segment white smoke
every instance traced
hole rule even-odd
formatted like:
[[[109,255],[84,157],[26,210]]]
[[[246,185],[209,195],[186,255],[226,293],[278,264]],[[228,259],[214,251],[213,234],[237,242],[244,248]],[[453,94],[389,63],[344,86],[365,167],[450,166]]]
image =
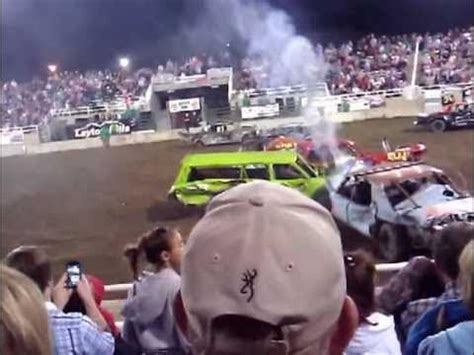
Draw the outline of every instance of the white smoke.
[[[297,33],[296,28],[290,16],[282,10],[273,7],[264,1],[246,0],[209,1],[207,5],[211,17],[217,17],[225,21],[222,25],[227,28],[224,32],[228,33],[230,28],[247,44],[246,53],[251,62],[264,68],[268,75],[263,79],[258,76],[255,78],[258,87],[272,87],[299,84],[310,84],[323,79],[325,67],[321,51],[316,52],[311,42],[305,37]]]
[[[203,18],[208,18],[215,28],[209,28],[210,31],[216,31],[224,33],[235,33],[247,44],[246,55],[252,62],[263,68],[267,75],[263,79],[258,75],[254,77],[259,88],[304,84],[309,87],[323,82],[327,68],[321,47],[316,48],[309,39],[297,33],[296,27],[291,17],[284,11],[274,7],[264,1],[248,0],[208,0],[206,4],[207,9]],[[314,93],[308,89],[308,103],[303,113],[306,123],[314,128],[314,139],[317,144],[329,145],[334,151],[337,127],[333,121],[326,119],[323,112],[311,105]]]

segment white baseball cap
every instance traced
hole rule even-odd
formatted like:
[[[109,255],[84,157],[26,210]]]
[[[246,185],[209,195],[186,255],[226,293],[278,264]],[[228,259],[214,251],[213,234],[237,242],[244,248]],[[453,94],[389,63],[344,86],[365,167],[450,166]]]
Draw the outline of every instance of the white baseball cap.
[[[186,245],[182,268],[182,298],[195,343],[203,344],[210,338],[211,322],[222,315],[240,315],[281,327],[291,352],[307,348],[330,330],[336,323],[340,315],[346,293],[346,286],[340,235],[334,220],[327,210],[298,191],[265,181],[239,185],[217,196],[211,201],[204,216],[193,229]]]

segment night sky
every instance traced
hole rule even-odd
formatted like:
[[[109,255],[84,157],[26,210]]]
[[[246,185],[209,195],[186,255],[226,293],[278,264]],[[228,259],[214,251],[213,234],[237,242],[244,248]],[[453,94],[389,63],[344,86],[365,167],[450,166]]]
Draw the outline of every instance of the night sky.
[[[232,33],[217,28],[214,22],[207,23],[205,7],[214,2],[223,2],[231,0],[1,0],[1,79],[17,78],[24,81],[35,75],[44,75],[47,63],[57,63],[62,70],[114,68],[117,64],[117,58],[122,55],[130,56],[134,67],[153,66],[170,58],[175,58],[212,51],[222,47],[228,42],[239,43]],[[317,0],[269,0],[272,5],[289,13],[299,32],[326,41],[360,37],[369,32],[389,34],[434,31],[444,31],[450,28],[474,26],[474,0],[329,0],[325,2]]]

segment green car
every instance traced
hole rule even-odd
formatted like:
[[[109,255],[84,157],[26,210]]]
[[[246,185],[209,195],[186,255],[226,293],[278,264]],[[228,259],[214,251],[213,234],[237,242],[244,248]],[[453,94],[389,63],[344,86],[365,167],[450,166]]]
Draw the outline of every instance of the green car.
[[[207,204],[212,197],[236,185],[260,179],[273,181],[282,185],[297,189],[309,197],[314,197],[316,193],[325,190],[325,179],[316,171],[300,156],[295,151],[261,151],[225,152],[201,154],[189,154],[182,160],[179,173],[169,192],[170,199],[175,199],[186,205],[198,206]]]

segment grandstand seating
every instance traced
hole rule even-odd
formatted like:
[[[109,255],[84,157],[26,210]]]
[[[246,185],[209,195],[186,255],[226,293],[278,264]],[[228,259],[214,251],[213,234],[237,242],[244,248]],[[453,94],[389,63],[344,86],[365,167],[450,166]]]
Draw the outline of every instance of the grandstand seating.
[[[472,34],[467,30],[458,30],[440,34],[426,35],[422,37],[418,35],[380,36],[369,35],[354,43],[350,41],[342,44],[337,48],[331,44],[320,50],[329,68],[326,74],[326,83],[331,94],[343,94],[396,89],[406,85],[408,72],[412,63],[413,49],[417,40],[422,39],[422,60],[419,66],[420,84],[445,84],[471,81],[474,77],[473,52],[474,48]],[[211,67],[218,67],[229,62],[228,54],[215,57],[199,58],[193,57],[180,64],[168,61],[165,66],[159,66],[156,73],[150,69],[144,68],[134,72],[88,71],[84,73],[66,71],[52,75],[43,80],[36,79],[28,83],[4,82],[0,94],[0,127],[21,126],[42,124],[58,114],[73,114],[80,111],[101,110],[106,106],[113,110],[119,100],[121,105],[128,105],[138,97],[142,100],[153,75],[184,75],[199,74]],[[255,62],[250,58],[245,58],[241,62],[236,58],[232,58],[235,75],[234,86],[237,90],[250,89],[249,94],[258,96],[262,91],[255,86],[263,87],[266,81],[254,80],[253,75],[265,75],[265,69],[268,63]]]

